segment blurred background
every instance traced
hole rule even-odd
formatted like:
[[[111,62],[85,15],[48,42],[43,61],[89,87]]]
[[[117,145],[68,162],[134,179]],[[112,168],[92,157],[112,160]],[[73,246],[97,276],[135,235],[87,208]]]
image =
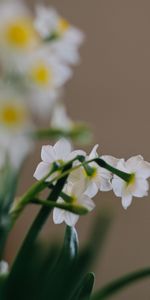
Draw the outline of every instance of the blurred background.
[[[94,133],[94,143],[100,143],[99,153],[104,154],[110,154],[116,157],[123,157],[127,158],[136,154],[142,154],[146,160],[150,161],[149,119],[150,109],[150,2],[146,0],[81,0],[72,1],[68,0],[52,0],[46,2],[58,9],[59,13],[69,20],[73,24],[83,30],[86,36],[86,40],[81,50],[82,64],[75,68],[74,78],[67,85],[64,99],[70,115],[75,120],[83,120],[90,125]],[[126,273],[150,265],[150,197],[134,200],[130,208],[126,211],[122,208],[120,199],[115,197],[112,192],[99,194],[96,200],[97,209],[86,217],[80,219],[77,228],[81,245],[87,239],[91,229],[91,224],[96,218],[102,209],[107,209],[113,214],[114,218],[108,237],[103,249],[103,253],[93,269],[96,273],[96,288]],[[29,227],[36,212],[34,208],[30,207],[25,212],[23,216],[18,222],[10,236],[6,251],[6,259],[11,261],[25,234]],[[116,300],[134,299],[141,300],[149,300],[150,290],[149,281],[145,281],[133,286],[115,296]],[[19,195],[34,181],[32,175],[40,159],[41,143],[36,146],[36,155],[31,156],[25,167],[20,186]],[[42,234],[43,239],[52,240],[63,239],[64,225],[53,226],[53,222],[49,220]],[[32,5],[38,1],[27,1]]]

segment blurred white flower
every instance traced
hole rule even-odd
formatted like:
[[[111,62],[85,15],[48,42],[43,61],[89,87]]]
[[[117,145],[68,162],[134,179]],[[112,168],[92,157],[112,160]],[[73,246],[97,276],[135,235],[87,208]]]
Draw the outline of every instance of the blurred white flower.
[[[7,89],[2,89],[0,96],[0,164],[3,165],[5,164],[6,160],[10,160],[10,162],[15,168],[19,167],[22,162],[27,154],[31,151],[33,144],[32,140],[28,136],[28,132],[31,131],[32,127],[28,113],[27,108],[23,99],[17,95],[7,86]]]
[[[28,11],[27,6],[24,5],[22,1],[17,0],[13,1],[9,0],[11,1],[2,1],[0,4],[0,40],[1,50],[5,49],[5,51],[9,50],[10,54],[11,54],[13,50],[21,52],[24,51],[31,51],[35,45],[36,45],[38,40],[38,36],[34,28],[32,15],[31,15],[29,9]]]
[[[34,176],[37,180],[41,180],[44,177],[50,172],[52,165],[53,162],[56,162],[61,165],[63,163],[73,159],[74,158],[79,154],[79,155],[83,152],[81,151],[72,151],[71,143],[67,140],[62,138],[53,146],[48,145],[42,147],[41,156],[42,162],[40,162],[34,174]],[[50,181],[52,177],[50,176],[51,177],[47,178],[47,181]]]
[[[47,40],[47,44],[49,39],[49,48],[50,52],[54,53],[60,60],[66,63],[72,64],[76,64],[79,62],[80,58],[78,51],[80,46],[84,39],[84,36],[82,32],[74,27],[65,19],[60,16],[53,8],[49,7],[45,7],[41,5],[37,6],[37,17],[35,21],[35,27],[43,39]]]
[[[139,155],[137,156],[132,157],[126,161],[123,159],[119,160],[116,167],[120,170],[132,174],[131,179],[129,183],[126,182],[120,178],[118,176],[114,175],[112,182],[113,191],[117,197],[121,197],[122,199],[122,204],[125,209],[127,209],[127,207],[131,205],[132,200],[133,196],[136,197],[142,197],[147,196],[149,188],[149,184],[148,183],[147,178],[150,177],[150,163],[149,163],[145,161],[144,160],[142,156]]]
[[[67,114],[65,106],[63,104],[57,103],[59,104],[54,105],[54,107],[52,111],[51,118],[51,125],[52,127],[60,129],[69,130],[73,127],[73,123],[72,121]]]
[[[1,261],[0,262],[0,275],[6,275],[7,274],[9,270],[9,266],[7,262],[3,260]]]
[[[45,117],[49,115],[53,105],[58,98],[60,94],[60,88],[71,78],[72,74],[71,69],[58,61],[56,57],[49,54],[46,48],[43,48],[34,52],[33,55],[28,56],[22,65],[23,72],[26,79],[27,87],[29,91],[29,104],[31,108],[34,113],[38,113],[38,115]]]
[[[0,152],[2,168],[6,163],[10,162],[9,163],[13,168],[18,169],[20,168],[23,162],[33,149],[33,141],[27,135],[23,134],[14,134],[11,132],[1,131],[0,129]]]
[[[69,184],[66,185],[63,191],[65,193],[72,198],[72,202],[71,202],[74,206],[76,205],[80,205],[88,209],[89,211],[89,212],[93,210],[95,206],[95,205],[91,198],[88,196],[84,194],[84,184],[83,186],[81,182],[79,186],[77,183],[77,185],[69,183]],[[54,208],[53,213],[53,219],[55,224],[59,224],[63,222],[70,226],[74,226],[77,222],[79,218],[79,215],[66,211],[62,209],[56,208]],[[56,201],[59,203],[65,203],[65,201],[61,198],[60,198]]]

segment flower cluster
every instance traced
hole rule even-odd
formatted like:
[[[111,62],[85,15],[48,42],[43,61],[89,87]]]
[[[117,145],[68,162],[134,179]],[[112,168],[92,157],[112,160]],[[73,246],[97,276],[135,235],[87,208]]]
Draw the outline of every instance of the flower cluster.
[[[72,66],[78,63],[80,59],[78,51],[83,39],[83,34],[69,23],[66,19],[62,18],[54,9],[40,5],[37,6],[34,12],[30,11],[23,1],[17,0],[13,1],[9,0],[0,1],[0,153],[3,152],[7,157],[11,144],[11,151],[16,153],[20,151],[20,145],[22,145],[22,159],[32,147],[32,144],[27,137],[28,133],[35,127],[39,118],[43,120],[51,118],[52,126],[60,127],[60,118],[66,128],[70,128],[72,124],[66,113],[64,106],[60,102],[60,98],[64,84],[72,77]],[[11,156],[12,162],[17,161]],[[0,155],[0,163],[2,156]]]
[[[142,197],[147,196],[149,185],[147,180],[150,176],[150,163],[145,161],[142,156],[138,155],[131,158],[126,161],[123,159],[117,159],[109,155],[99,156],[97,152],[98,145],[95,146],[88,156],[84,151],[80,150],[73,151],[70,142],[64,139],[60,139],[54,146],[42,146],[41,157],[42,161],[37,167],[34,176],[37,180],[41,180],[44,178],[47,183],[54,183],[59,177],[61,167],[68,162],[72,162],[72,169],[71,169],[65,185],[61,194],[57,201],[60,204],[67,202],[71,203],[75,207],[80,205],[90,211],[94,209],[95,205],[92,199],[97,193],[99,191],[108,191],[113,190],[116,196],[121,198],[122,204],[125,209],[131,204],[133,197]],[[55,207],[53,213],[54,223],[58,224],[64,222],[70,226],[74,226],[79,218],[78,214]],[[58,167],[57,171],[53,173],[52,171],[54,162]]]

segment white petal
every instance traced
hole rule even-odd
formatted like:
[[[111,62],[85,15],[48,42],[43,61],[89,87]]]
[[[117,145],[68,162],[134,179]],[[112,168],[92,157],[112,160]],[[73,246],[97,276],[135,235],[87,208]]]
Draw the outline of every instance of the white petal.
[[[79,218],[79,216],[73,213],[72,213],[65,211],[64,218],[64,222],[69,226],[75,226],[75,225],[77,222]]]
[[[112,190],[112,186],[109,180],[106,178],[101,177],[98,185],[100,191],[108,191]]]
[[[88,183],[88,186],[85,192],[85,194],[92,198],[97,194],[98,190],[97,184],[95,182],[91,181]]]
[[[84,180],[85,180],[85,177],[83,168],[79,168],[70,173],[68,180],[70,182],[73,184],[75,184]]]
[[[97,149],[99,146],[97,143],[93,148],[91,152],[88,157],[88,160],[95,158],[98,156],[97,151]]]
[[[118,159],[112,156],[108,155],[104,155],[100,157],[102,158],[100,159],[104,159],[102,160],[107,161],[105,162],[111,165],[111,166],[116,167],[117,164],[120,159]]]
[[[36,169],[36,170],[33,176],[38,180],[40,180],[44,177],[50,172],[51,166],[49,164],[42,162],[40,162]]]
[[[124,159],[120,159],[119,161],[118,159],[118,162],[116,166],[116,168],[124,172],[130,172],[126,165],[126,163]]]
[[[95,204],[91,198],[86,195],[83,195],[79,202],[83,205],[81,206],[83,206],[89,210],[90,211],[91,211],[95,208]]]
[[[52,146],[48,145],[42,147],[41,155],[41,159],[46,163],[51,163],[55,161],[56,159],[54,151]]]
[[[135,185],[134,186],[134,190],[132,192],[133,196],[138,197],[142,197],[147,196],[148,193],[147,193],[149,189],[149,184],[147,180],[143,179],[136,179]]]
[[[149,177],[150,177],[150,163],[143,160],[143,161],[140,162],[137,170],[136,173],[138,176],[143,178],[146,179]]]
[[[61,224],[64,220],[64,210],[58,208],[54,208],[53,213],[53,220],[55,224]]]
[[[56,154],[56,156],[58,160],[61,159],[66,161],[67,159],[68,161],[68,155],[70,154],[71,150],[71,144],[68,140],[61,138],[63,139],[61,139],[54,145],[54,149]]]
[[[134,171],[136,171],[138,167],[139,163],[141,163],[142,160],[143,162],[143,157],[140,155],[136,155],[138,156],[134,156],[130,158],[126,161],[126,166],[129,170]]]
[[[82,156],[86,156],[86,152],[81,150],[74,150],[76,151],[72,151],[68,156],[68,160],[72,160],[73,159],[77,156],[79,155]]]
[[[122,199],[122,205],[124,209],[126,209],[131,205],[132,201],[132,196],[130,193],[129,195],[123,196]]]
[[[117,197],[121,197],[123,193],[125,186],[125,184],[123,180],[119,178],[113,178],[112,183],[112,187],[114,192]]]

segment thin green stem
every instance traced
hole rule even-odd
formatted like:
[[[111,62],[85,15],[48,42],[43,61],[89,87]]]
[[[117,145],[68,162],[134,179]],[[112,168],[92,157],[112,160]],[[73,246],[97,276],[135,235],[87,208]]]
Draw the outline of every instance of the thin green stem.
[[[30,250],[34,244],[35,241],[38,235],[52,210],[52,207],[42,206],[41,210],[40,211],[34,221],[27,235],[12,267],[8,280],[7,284],[6,293],[12,294],[13,283],[15,284],[19,274],[20,277],[23,276],[22,269],[24,262],[29,256],[30,258]],[[68,175],[66,175],[66,176],[59,180],[58,181],[48,197],[47,200],[48,201],[56,202],[59,197],[60,194],[63,189],[67,179]],[[62,171],[68,170],[72,167],[72,163],[68,163],[64,168]]]
[[[115,168],[107,163],[103,160],[100,158],[96,158],[95,161],[99,166],[105,169],[106,169],[112,173],[116,175],[128,183],[128,181],[129,183],[132,177],[132,174],[127,173]]]
[[[44,206],[46,207],[53,208],[57,207],[56,208],[64,209],[63,210],[71,212],[78,215],[84,215],[88,213],[89,212],[88,209],[87,209],[83,206],[74,204],[64,203],[58,203],[57,201],[57,203],[53,201],[48,201],[35,198],[35,199],[32,200],[32,203],[42,205],[44,208]]]
[[[147,268],[142,270],[134,272],[116,280],[105,286],[98,292],[89,299],[94,300],[103,300],[107,299],[115,294],[125,287],[134,283],[147,277],[149,277],[150,279],[150,268]]]
[[[77,156],[71,161],[67,163],[62,167],[64,171],[63,172],[52,179],[48,182],[48,183],[44,181],[52,174],[57,171],[58,171],[58,168],[56,171],[56,167],[54,164],[55,168],[52,171],[41,180],[31,187],[23,196],[12,208],[10,212],[13,222],[14,223],[26,205],[31,202],[32,199],[40,192],[45,188],[47,187],[47,184],[51,185],[61,179],[68,175],[72,172],[75,171],[84,165],[84,167],[92,162],[96,162],[99,166],[109,171],[118,176],[127,182],[129,182],[131,179],[132,174],[129,174],[115,168],[108,164],[103,160],[100,158],[95,158],[85,162],[85,161],[82,162],[68,170],[69,169],[65,169],[65,166],[70,163],[72,163],[76,160],[80,160],[80,156]]]
[[[86,125],[82,124],[78,124],[74,126],[69,130],[64,130],[60,128],[56,128],[40,129],[31,133],[31,137],[35,139],[48,139],[46,138],[56,139],[64,137],[66,138],[70,138],[73,140],[83,143],[88,143],[92,140],[92,136],[91,131]]]

